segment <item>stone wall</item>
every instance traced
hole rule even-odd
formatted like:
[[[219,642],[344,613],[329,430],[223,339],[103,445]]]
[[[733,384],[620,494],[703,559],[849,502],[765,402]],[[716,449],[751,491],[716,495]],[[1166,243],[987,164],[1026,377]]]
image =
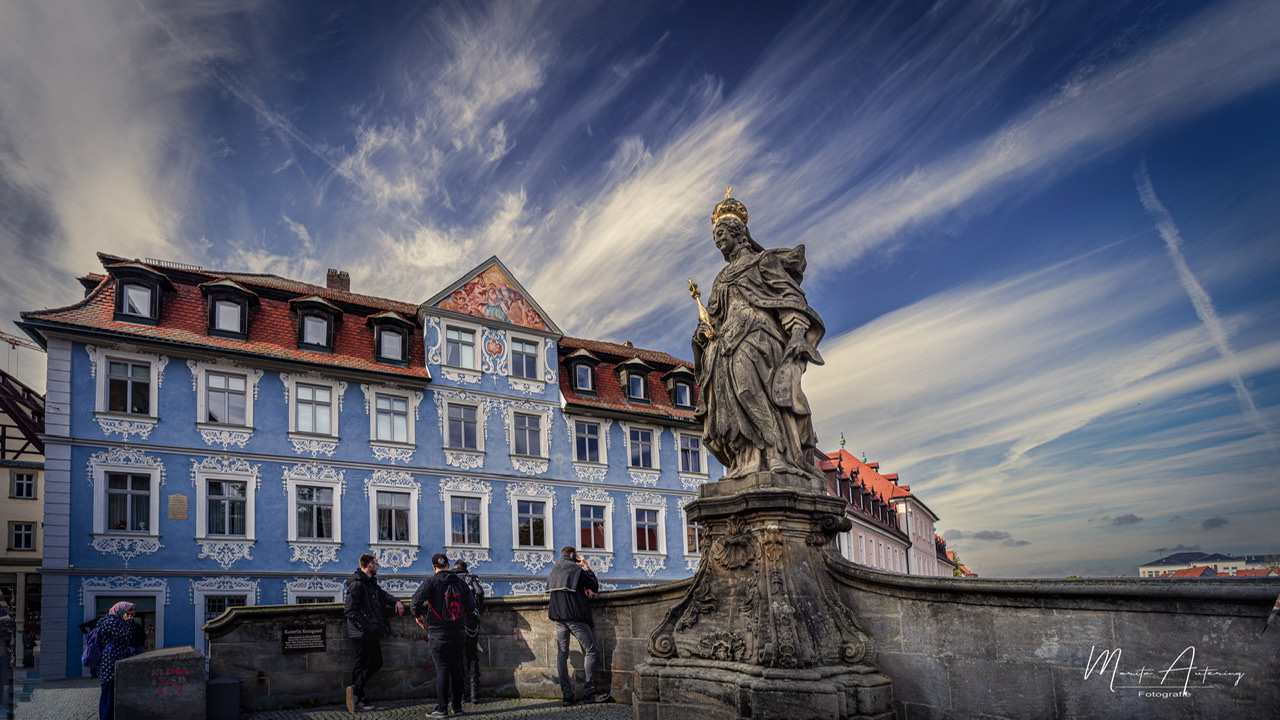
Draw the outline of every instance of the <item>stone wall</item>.
[[[830,564],[861,622],[877,643],[880,668],[893,680],[896,711],[900,720],[931,718],[1114,718],[1204,719],[1264,717],[1280,706],[1280,626],[1260,635],[1280,588],[1276,579],[995,580],[909,577],[875,572],[838,562]],[[1096,666],[1087,674],[1091,657]]]
[[[1256,717],[1280,705],[1280,626],[1259,634],[1280,589],[1277,579],[976,580],[923,578],[879,573],[834,560],[830,566],[846,599],[876,643],[879,666],[893,681],[894,705],[900,720],[931,718],[1125,717],[1166,719]],[[242,708],[253,710],[340,702],[353,660],[338,605],[236,607],[208,625],[211,677],[240,679]],[[554,631],[546,616],[546,596],[488,598],[482,636],[482,695],[557,698]],[[655,587],[606,593],[594,602],[606,682],[619,702],[630,702],[634,667],[646,658],[646,639],[692,581],[687,580]],[[433,674],[422,633],[407,615],[394,623],[394,636],[383,641],[386,664],[369,689],[370,698],[422,697],[434,693]],[[280,651],[284,623],[321,622],[328,632],[326,652],[285,654]],[[1108,666],[1085,676],[1091,655],[1114,650]],[[1157,685],[1170,665],[1164,688],[1134,689],[1132,685]],[[581,656],[574,642],[572,661],[581,672]],[[1186,698],[1180,694],[1192,663]]]
[[[226,678],[240,680],[241,708],[251,711],[341,702],[354,657],[339,603],[308,605],[270,605],[234,608],[207,625],[211,679]],[[480,645],[482,696],[560,697],[555,665],[556,653],[554,628],[546,618],[547,596],[486,598]],[[593,602],[603,675],[601,679],[619,702],[630,703],[633,667],[645,658],[648,634],[683,594],[689,580],[654,587],[605,593]],[[407,615],[393,619],[392,636],[383,640],[385,668],[377,673],[366,691],[371,700],[430,696],[434,694],[434,673],[422,630]],[[325,632],[325,650],[316,652],[282,652],[286,627],[301,628],[321,625]],[[571,641],[571,663],[577,670],[576,688],[581,695],[582,658],[576,641]]]

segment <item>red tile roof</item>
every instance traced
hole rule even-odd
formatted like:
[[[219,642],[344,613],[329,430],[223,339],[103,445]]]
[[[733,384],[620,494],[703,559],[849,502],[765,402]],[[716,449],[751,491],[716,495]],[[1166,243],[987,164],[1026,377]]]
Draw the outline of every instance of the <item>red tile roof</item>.
[[[1168,576],[1172,577],[1213,577],[1217,575],[1210,566],[1195,566],[1194,567],[1186,568],[1179,570]]]
[[[1248,569],[1238,570],[1235,572],[1235,576],[1240,577],[1262,577],[1280,575],[1274,568],[1260,568],[1258,569]]]
[[[234,353],[262,356],[353,370],[395,375],[422,381],[428,380],[421,333],[410,334],[408,368],[374,362],[374,335],[364,322],[366,316],[388,310],[416,318],[417,305],[314,286],[269,275],[171,269],[159,264],[154,269],[165,274],[174,285],[174,291],[164,293],[159,320],[155,326],[114,320],[116,283],[106,278],[79,302],[66,307],[21,313],[23,320],[33,325],[66,327]],[[210,336],[208,332],[208,306],[199,285],[224,277],[256,292],[271,288],[260,297],[260,305],[249,310],[249,333],[246,341]],[[330,302],[346,306],[335,330],[333,354],[297,349],[296,314],[290,309],[290,299],[316,295]],[[99,253],[104,266],[122,262],[120,258]]]
[[[567,404],[633,415],[692,423],[696,423],[693,409],[676,406],[672,401],[663,378],[670,371],[683,366],[687,368],[691,363],[663,352],[643,349],[625,345],[565,336],[559,340],[559,352],[561,368],[560,385]],[[648,402],[636,402],[627,397],[620,384],[618,366],[638,357],[653,369],[647,373]],[[595,371],[596,392],[592,394],[579,393],[573,385],[574,379],[567,360],[576,353],[578,357],[582,357],[580,351],[586,351],[599,361]],[[692,389],[696,403],[697,391],[696,385]]]

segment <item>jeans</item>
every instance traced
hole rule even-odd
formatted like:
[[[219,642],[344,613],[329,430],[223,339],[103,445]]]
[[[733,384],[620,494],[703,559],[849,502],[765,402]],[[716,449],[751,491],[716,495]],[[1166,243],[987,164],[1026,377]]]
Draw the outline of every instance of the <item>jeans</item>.
[[[584,655],[584,697],[590,697],[596,694],[596,670],[598,654],[592,625],[577,621],[553,621],[556,627],[556,637],[558,649],[557,658],[558,675],[563,698],[571,701],[574,697],[572,678],[568,665],[570,634],[578,640]]]
[[[99,720],[113,720],[114,716],[114,680],[101,682],[101,690],[99,706]]]
[[[461,712],[464,694],[464,675],[463,662],[465,637],[462,633],[445,635],[433,633],[429,639],[429,646],[436,673],[436,690],[437,700],[436,709],[447,712],[451,700],[455,712]]]
[[[383,658],[380,646],[380,637],[375,635],[352,639],[356,653],[356,657],[352,674],[353,695],[360,700],[365,698],[364,690],[367,682],[383,665]]]

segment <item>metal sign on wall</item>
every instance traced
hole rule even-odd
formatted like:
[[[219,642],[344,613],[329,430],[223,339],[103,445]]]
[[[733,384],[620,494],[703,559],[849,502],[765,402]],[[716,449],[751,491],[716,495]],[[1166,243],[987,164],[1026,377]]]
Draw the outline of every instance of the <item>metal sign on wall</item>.
[[[281,649],[283,653],[324,652],[326,648],[326,629],[323,622],[289,623],[283,626],[281,637]]]

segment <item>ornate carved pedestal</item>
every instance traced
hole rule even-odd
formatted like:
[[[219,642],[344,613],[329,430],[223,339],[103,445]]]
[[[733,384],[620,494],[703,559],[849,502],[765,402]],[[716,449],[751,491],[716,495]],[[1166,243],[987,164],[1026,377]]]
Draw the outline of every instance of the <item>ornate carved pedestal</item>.
[[[891,680],[877,671],[874,643],[859,627],[850,608],[841,599],[825,564],[824,554],[834,552],[834,535],[849,528],[842,501],[819,492],[818,480],[801,476],[761,474],[701,486],[699,499],[687,505],[688,518],[702,523],[710,541],[689,592],[650,636],[648,663],[637,668],[634,708],[636,720],[751,718],[789,720],[893,717]]]

